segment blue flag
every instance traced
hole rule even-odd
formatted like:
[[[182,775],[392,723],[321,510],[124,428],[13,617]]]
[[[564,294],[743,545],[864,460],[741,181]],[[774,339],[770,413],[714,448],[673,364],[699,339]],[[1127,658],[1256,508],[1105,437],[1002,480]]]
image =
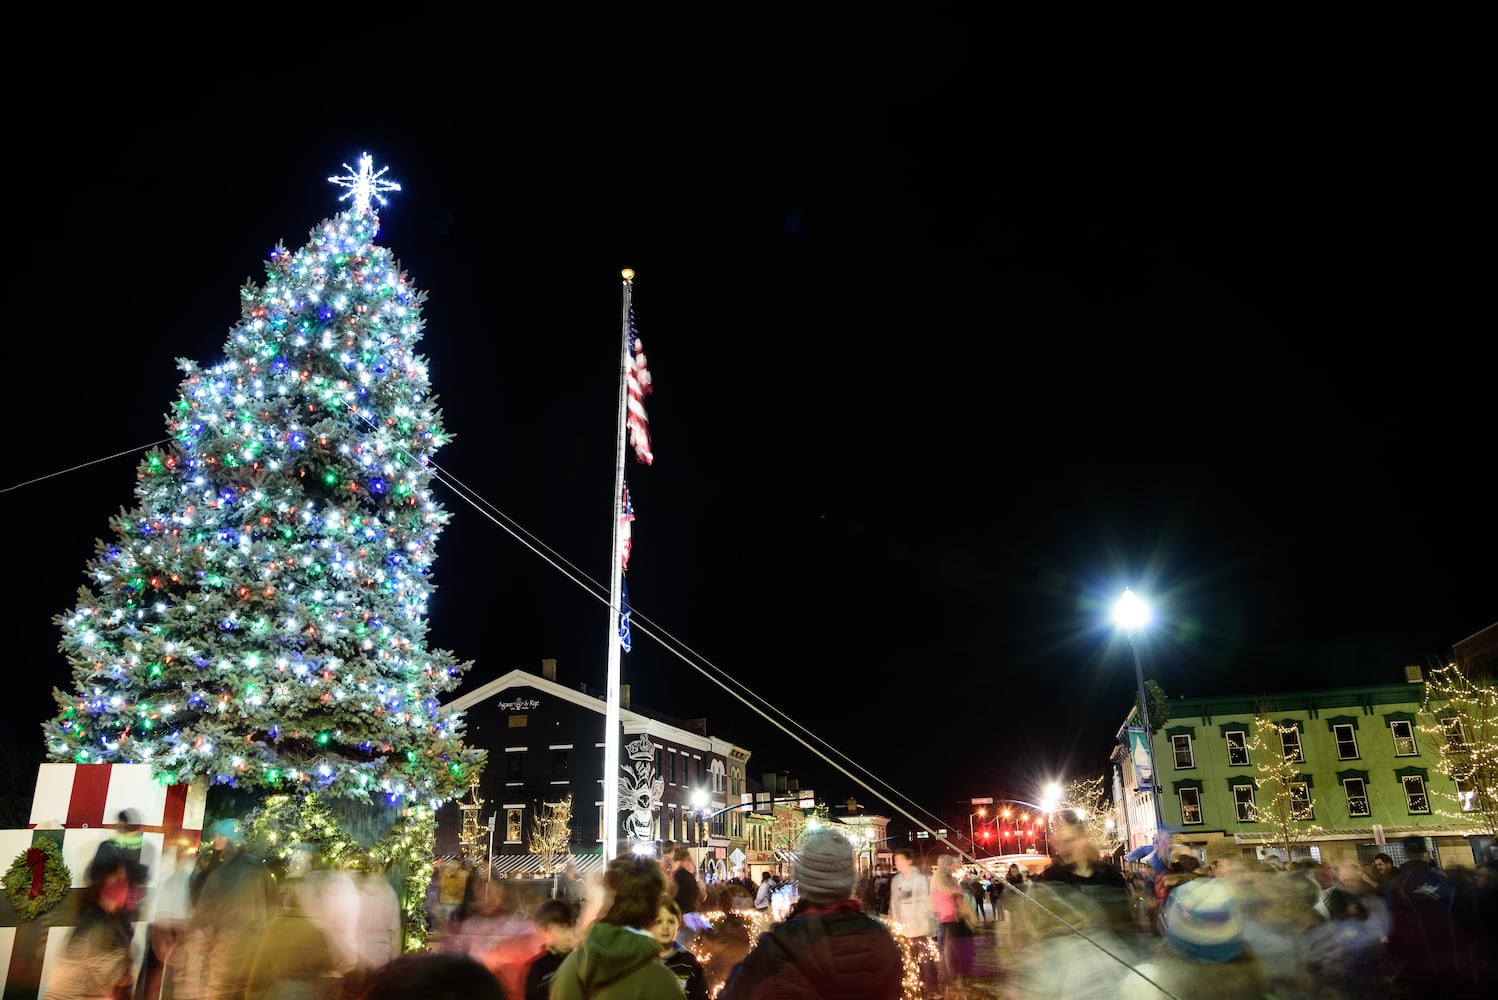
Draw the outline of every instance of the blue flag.
[[[631,650],[630,608],[627,595],[627,588],[621,575],[621,607],[619,617],[619,638],[622,649],[626,652]]]

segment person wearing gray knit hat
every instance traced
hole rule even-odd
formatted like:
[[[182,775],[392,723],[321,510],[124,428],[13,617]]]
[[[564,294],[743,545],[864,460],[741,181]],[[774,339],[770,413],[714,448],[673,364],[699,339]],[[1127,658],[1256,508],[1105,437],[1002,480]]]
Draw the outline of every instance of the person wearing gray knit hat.
[[[795,871],[798,887],[798,897],[813,905],[826,905],[843,901],[851,896],[856,880],[851,843],[838,832],[828,827],[819,827],[807,832],[798,847]]]
[[[820,827],[806,832],[797,849],[794,873],[799,886],[799,898],[784,920],[770,923],[742,959],[729,970],[717,1000],[752,1000],[772,996],[857,998],[861,1000],[899,1000],[903,995],[904,970],[901,950],[888,927],[863,911],[862,903],[851,895],[856,881],[852,843],[835,829]]]

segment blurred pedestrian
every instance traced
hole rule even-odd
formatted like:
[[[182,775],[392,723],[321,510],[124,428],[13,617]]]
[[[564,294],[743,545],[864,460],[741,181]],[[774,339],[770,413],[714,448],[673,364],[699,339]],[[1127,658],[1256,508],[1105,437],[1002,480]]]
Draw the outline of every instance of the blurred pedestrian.
[[[237,819],[227,819],[216,822],[210,830],[216,845],[217,860],[201,884],[200,894],[194,907],[190,946],[199,949],[206,965],[208,997],[241,996],[247,988],[254,951],[266,926],[278,910],[278,893],[274,877],[262,859],[247,849],[245,832]]]
[[[448,858],[443,861],[438,871],[438,898],[435,914],[436,930],[440,933],[446,933],[455,917],[463,899],[469,872],[467,865],[454,858]]]
[[[667,881],[657,860],[625,853],[610,861],[603,875],[600,898],[601,914],[584,928],[578,946],[564,959],[552,981],[550,1000],[618,1000],[636,998],[667,1000],[681,995],[679,982],[660,960],[660,947],[652,932],[659,915],[659,901],[666,892]]]
[[[1431,864],[1424,837],[1410,835],[1403,840],[1406,861],[1391,878],[1384,892],[1390,919],[1388,950],[1393,963],[1393,978],[1400,988],[1415,996],[1462,997],[1470,995],[1476,986],[1456,917],[1454,886],[1445,873]]]
[[[527,964],[524,985],[524,1000],[547,1000],[552,979],[564,959],[575,948],[579,909],[572,901],[559,898],[545,900],[536,910],[533,919],[542,940],[541,948]]]
[[[245,1000],[329,1000],[340,995],[342,980],[337,969],[335,953],[327,936],[316,922],[310,919],[301,904],[300,894],[305,884],[290,884],[283,892],[278,912],[265,925],[250,961]]]
[[[480,963],[466,954],[419,952],[402,955],[390,962],[371,977],[361,992],[345,994],[343,1000],[455,1000],[510,1000],[493,974]]]
[[[932,906],[929,877],[918,868],[916,851],[910,846],[901,846],[894,851],[895,874],[891,882],[890,921],[893,930],[906,938],[918,968],[918,976],[927,995],[933,995],[937,988],[940,953],[936,945],[936,921]]]
[[[688,947],[695,936],[706,924],[701,915],[704,897],[703,888],[697,877],[695,863],[689,848],[683,846],[676,848],[672,866],[670,892],[682,910],[682,924],[676,940]]]
[[[1005,908],[1003,896],[1006,886],[1005,880],[999,873],[991,872],[985,875],[986,888],[995,925],[1005,920]]]
[[[64,946],[61,958],[46,995],[57,1000],[125,1000],[131,996],[134,980],[134,957],[132,952],[131,927],[127,910],[130,893],[130,876],[122,861],[112,867],[99,862],[88,867],[88,882],[77,898],[74,925]]]
[[[1234,885],[1217,879],[1204,878],[1187,882],[1168,893],[1160,912],[1161,944],[1138,965],[1125,971],[1114,995],[1126,1000],[1260,1000],[1271,995],[1265,974],[1245,941]]]
[[[779,880],[773,872],[767,872],[756,891],[755,900],[755,909],[767,913],[771,908],[773,894],[780,884]]]
[[[873,1000],[896,1000],[902,995],[903,965],[899,947],[886,926],[864,913],[861,901],[850,897],[856,881],[852,844],[836,830],[823,826],[806,833],[798,847],[796,870],[800,896],[787,918],[760,935],[755,947],[730,970],[718,1000],[782,997]]]
[[[125,912],[132,921],[138,918],[155,858],[149,852],[144,836],[141,815],[137,809],[125,808],[118,812],[112,835],[98,846],[91,864],[109,870],[119,865],[125,866],[130,891]]]
[[[963,884],[955,855],[946,854],[939,857],[937,867],[930,884],[932,907],[938,920],[938,949],[941,956],[942,986],[945,991],[963,992],[966,982],[972,975],[975,962],[974,919],[970,892]]]

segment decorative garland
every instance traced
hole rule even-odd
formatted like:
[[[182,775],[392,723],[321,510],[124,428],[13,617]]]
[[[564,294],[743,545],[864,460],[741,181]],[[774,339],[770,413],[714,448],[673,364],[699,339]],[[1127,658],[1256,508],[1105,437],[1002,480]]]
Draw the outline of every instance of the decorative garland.
[[[6,893],[21,923],[32,920],[51,910],[67,896],[72,886],[72,873],[63,860],[60,847],[51,838],[42,838],[18,854],[4,875],[3,882]]]
[[[266,854],[285,861],[301,845],[312,845],[323,860],[341,868],[352,864],[362,855],[382,869],[401,861],[407,864],[405,892],[400,894],[405,927],[404,951],[424,951],[428,941],[426,894],[434,873],[435,815],[431,809],[420,806],[403,808],[387,834],[367,848],[343,828],[325,800],[314,792],[302,796],[282,794],[269,795],[247,816],[248,842],[261,846]]]

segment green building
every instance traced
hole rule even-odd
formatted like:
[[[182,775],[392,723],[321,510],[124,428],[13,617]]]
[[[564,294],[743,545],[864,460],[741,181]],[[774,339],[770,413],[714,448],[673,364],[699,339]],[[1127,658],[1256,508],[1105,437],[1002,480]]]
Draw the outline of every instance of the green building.
[[[1488,845],[1479,817],[1465,813],[1458,786],[1440,770],[1439,721],[1421,712],[1426,688],[1419,667],[1408,667],[1406,683],[1257,695],[1178,699],[1169,701],[1169,718],[1154,737],[1153,754],[1158,771],[1163,821],[1176,831],[1175,842],[1187,844],[1208,861],[1224,855],[1262,857],[1264,849],[1289,844],[1291,859],[1311,858],[1321,861],[1368,860],[1381,850],[1402,863],[1404,838],[1418,834],[1443,866],[1471,867]],[[1134,768],[1146,759],[1126,745],[1128,728],[1115,759],[1120,819],[1134,845],[1149,842],[1155,829],[1148,781],[1139,781]],[[1272,753],[1287,760],[1275,781],[1264,781]],[[1261,714],[1274,726],[1255,728]]]

